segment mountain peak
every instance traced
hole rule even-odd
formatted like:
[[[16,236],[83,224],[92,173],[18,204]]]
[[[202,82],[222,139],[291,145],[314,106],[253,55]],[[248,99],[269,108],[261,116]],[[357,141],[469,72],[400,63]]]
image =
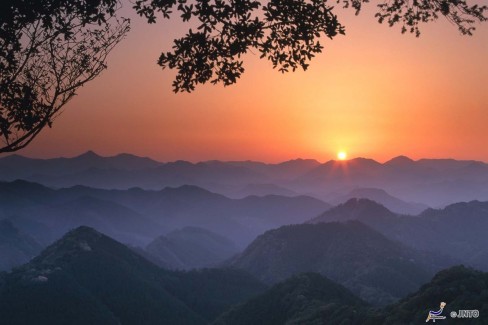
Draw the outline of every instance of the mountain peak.
[[[80,226],[65,234],[58,242],[78,242],[78,243],[83,241],[89,243],[94,243],[100,239],[104,235],[99,232],[93,228],[86,226]]]
[[[84,252],[88,252],[92,251],[95,244],[104,236],[93,228],[85,226],[81,226],[68,232],[60,239],[47,248],[38,256],[32,262],[37,265],[54,265],[59,266],[57,262],[60,261],[65,261],[72,258],[74,256]]]
[[[102,234],[98,232],[98,231],[91,227],[85,226],[82,225],[72,230],[65,235],[67,235],[72,234],[70,235],[77,236],[87,234],[96,234],[99,236]]]
[[[310,221],[310,223],[315,223],[336,221],[357,220],[361,220],[365,218],[389,218],[395,216],[395,214],[382,205],[372,200],[364,198],[352,198],[344,203],[330,209]]]
[[[99,232],[93,228],[86,226],[80,226],[65,234],[57,243],[60,244],[69,244],[70,247],[73,244],[78,244],[78,246],[84,250],[87,250],[85,245],[80,245],[80,243],[92,244],[97,242],[103,235]]]
[[[415,162],[414,161],[414,160],[406,156],[402,155],[395,157],[384,163],[384,165],[401,166],[409,165]]]
[[[422,204],[410,202],[406,202],[398,198],[391,195],[383,189],[370,187],[372,188],[356,188],[349,192],[348,194],[338,198],[335,202],[338,204],[346,202],[349,198],[365,198],[380,204],[387,208],[389,210],[393,212],[401,214],[416,215],[420,213],[425,210],[428,206]]]
[[[91,150],[89,150],[84,153],[78,156],[74,157],[75,158],[93,159],[94,158],[101,158],[103,157],[99,155],[93,151]]]

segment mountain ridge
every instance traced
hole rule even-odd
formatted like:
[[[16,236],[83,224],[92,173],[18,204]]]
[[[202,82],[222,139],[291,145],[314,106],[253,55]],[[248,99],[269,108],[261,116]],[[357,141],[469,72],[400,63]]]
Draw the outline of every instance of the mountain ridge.
[[[18,156],[8,156],[0,159],[0,180],[11,181],[19,178],[36,182],[52,187],[59,188],[80,185],[109,189],[125,189],[136,187],[147,189],[159,189],[169,186],[173,187],[187,184],[199,186],[230,197],[240,195],[239,191],[245,190],[245,194],[284,194],[311,195],[326,201],[335,192],[339,195],[345,195],[356,188],[378,188],[406,202],[415,202],[434,207],[438,207],[459,201],[488,200],[488,163],[474,160],[437,159],[422,159],[414,160],[404,156],[399,156],[382,163],[370,158],[356,158],[342,161],[332,160],[322,163],[312,159],[296,159],[278,163],[266,163],[255,161],[214,161],[193,162],[185,161],[161,162],[128,154],[121,154],[109,157],[103,157],[92,152],[88,152],[72,158],[34,159]]]
[[[317,272],[345,286],[364,300],[378,305],[382,305],[395,301],[404,295],[417,289],[423,282],[427,281],[438,267],[430,258],[397,242],[392,241],[373,229],[357,221],[347,221],[343,223],[336,222],[312,224],[291,225],[268,231],[256,239],[240,254],[229,261],[227,265],[247,271],[266,283],[276,283],[298,273],[307,272]]]
[[[142,322],[146,324],[206,324],[231,305],[263,291],[265,287],[252,277],[242,272],[230,270],[207,270],[188,272],[174,272],[163,270],[132,251],[122,244],[89,227],[81,226],[70,231],[31,261],[9,273],[0,275],[0,319],[10,324],[34,323],[39,324],[134,324]]]

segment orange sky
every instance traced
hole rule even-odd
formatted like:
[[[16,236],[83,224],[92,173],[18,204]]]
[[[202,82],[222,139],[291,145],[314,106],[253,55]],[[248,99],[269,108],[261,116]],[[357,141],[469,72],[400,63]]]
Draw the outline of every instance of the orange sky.
[[[229,87],[207,85],[199,87],[193,94],[174,94],[170,85],[175,72],[161,69],[155,64],[160,52],[169,49],[173,38],[185,30],[171,21],[149,26],[139,19],[133,20],[133,28],[128,38],[115,49],[108,62],[110,67],[96,80],[84,87],[55,122],[53,128],[45,131],[27,148],[18,153],[34,157],[74,156],[90,149],[102,155],[111,155],[123,152],[152,157],[164,161],[183,159],[194,161],[214,159],[231,160],[249,159],[276,162],[298,157],[313,158],[324,161],[335,157],[337,151],[345,149],[350,157],[363,156],[383,161],[400,154],[414,158],[429,157],[448,157],[488,161],[488,24],[480,25],[474,37],[461,36],[455,27],[444,21],[424,26],[420,39],[410,35],[401,35],[398,29],[377,24],[370,9],[355,17],[352,11],[339,12],[342,23],[346,25],[346,36],[340,36],[332,41],[324,40],[325,52],[313,60],[308,71],[282,74],[271,68],[271,64],[250,53],[245,60],[246,72],[236,85]]]

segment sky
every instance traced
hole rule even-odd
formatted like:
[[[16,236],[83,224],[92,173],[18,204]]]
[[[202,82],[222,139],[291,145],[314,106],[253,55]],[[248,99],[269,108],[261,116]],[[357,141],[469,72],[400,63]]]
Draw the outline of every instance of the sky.
[[[236,85],[228,87],[209,85],[199,86],[194,93],[173,94],[171,84],[176,72],[162,69],[155,63],[161,52],[169,50],[175,37],[182,36],[188,27],[178,22],[161,20],[155,25],[149,25],[143,20],[133,16],[131,33],[112,53],[108,60],[109,68],[96,79],[81,89],[50,129],[44,130],[29,146],[17,153],[27,156],[44,158],[76,156],[90,149],[104,156],[125,152],[165,161],[180,160],[201,161],[214,159],[225,160],[254,160],[276,162],[297,158],[313,158],[323,161],[335,158],[338,151],[346,151],[349,157],[369,157],[382,162],[399,155],[406,155],[412,158],[446,158],[488,160],[488,23],[479,25],[473,37],[461,36],[456,27],[443,20],[423,26],[420,38],[377,23],[374,17],[374,6],[370,4],[358,17],[351,11],[338,10],[340,20],[346,27],[346,36],[338,36],[333,40],[323,39],[324,52],[315,58],[307,71],[283,74],[273,69],[270,61],[260,60],[258,54],[246,54],[244,66],[246,71]],[[132,15],[130,10],[125,8],[126,15]]]

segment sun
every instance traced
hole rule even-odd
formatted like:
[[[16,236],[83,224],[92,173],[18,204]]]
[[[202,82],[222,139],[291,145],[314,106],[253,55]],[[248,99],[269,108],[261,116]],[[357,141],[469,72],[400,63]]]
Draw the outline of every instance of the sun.
[[[346,160],[347,156],[347,153],[344,151],[339,151],[337,154],[337,158],[340,160]]]

